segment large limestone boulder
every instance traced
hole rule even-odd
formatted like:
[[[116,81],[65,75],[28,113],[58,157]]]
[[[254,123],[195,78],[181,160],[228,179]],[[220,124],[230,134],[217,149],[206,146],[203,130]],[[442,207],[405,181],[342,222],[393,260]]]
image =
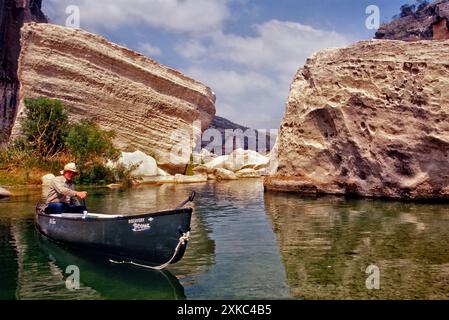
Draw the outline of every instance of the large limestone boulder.
[[[168,175],[163,171],[159,171],[157,165],[156,160],[152,157],[147,155],[141,151],[137,151],[130,153],[126,152],[122,152],[120,157],[117,162],[124,165],[128,167],[134,166],[137,168],[131,172],[136,176],[157,176],[159,175],[164,176]]]
[[[222,155],[224,156],[219,156],[204,165],[207,168],[212,171],[215,169],[220,169],[224,168],[226,160],[227,162],[228,160],[228,155]]]
[[[215,96],[211,89],[175,70],[162,65],[153,60],[133,51],[110,42],[102,37],[81,30],[48,24],[32,24],[25,24],[21,31],[21,51],[19,63],[19,78],[20,84],[18,117],[13,128],[13,135],[20,134],[20,119],[24,117],[23,99],[44,96],[61,100],[68,107],[71,120],[92,119],[98,123],[105,129],[112,129],[117,133],[115,142],[120,149],[127,152],[138,150],[155,157],[160,167],[172,174],[183,173],[190,159],[190,153],[184,151],[180,159],[171,152],[187,146],[192,149],[191,141],[196,141],[195,137],[208,127],[215,114]]]
[[[346,48],[326,50],[317,53],[308,60],[304,67],[299,70],[292,84],[278,140],[278,169],[274,175],[266,178],[265,185],[268,190],[289,191],[317,194],[321,193],[411,199],[449,198],[449,83],[449,41],[428,41],[410,42],[377,40],[360,42]]]
[[[211,161],[217,157],[216,155],[210,152],[206,149],[202,149],[199,153],[193,153],[193,163],[201,165],[207,163]]]
[[[9,197],[13,196],[12,195],[12,193],[5,189],[1,187],[0,188],[0,198]]]
[[[237,149],[230,154],[217,157],[211,161],[205,164],[204,166],[210,169],[225,169],[234,172],[236,172],[242,169],[249,168],[257,170],[267,167],[269,162],[269,158],[255,151],[251,150]]]
[[[228,156],[224,164],[224,168],[231,171],[235,172],[245,168],[249,168],[258,170],[268,166],[269,161],[268,157],[264,156],[257,152],[252,150],[237,149]]]
[[[224,180],[237,180],[238,178],[234,172],[222,168],[218,168],[217,170],[216,168],[214,175],[215,179],[219,181]],[[212,181],[212,176],[211,179]]]

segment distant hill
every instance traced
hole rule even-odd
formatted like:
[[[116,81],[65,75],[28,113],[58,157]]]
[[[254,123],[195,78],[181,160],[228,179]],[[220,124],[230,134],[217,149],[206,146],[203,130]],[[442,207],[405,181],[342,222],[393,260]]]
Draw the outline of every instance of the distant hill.
[[[249,143],[248,138],[244,138],[244,149],[248,149],[264,153],[270,151],[274,144],[277,136],[270,136],[270,133],[267,129],[267,132],[260,132],[250,128],[235,123],[229,120],[219,116],[215,116],[208,128],[209,129],[214,129],[219,131],[222,138],[221,141],[222,150],[223,154],[231,152],[225,150],[226,142],[231,143],[231,139],[234,139],[233,147],[231,151],[243,146],[238,146],[235,140],[235,134],[249,132],[246,130],[253,130],[254,134],[256,138],[255,142]],[[204,148],[215,141],[202,141],[202,148]],[[263,134],[266,139],[266,143],[260,140]],[[211,146],[217,146],[221,143],[216,143]],[[262,144],[266,147],[260,146],[258,147],[258,144]]]
[[[449,39],[449,0],[439,0],[431,2],[421,0],[414,5],[405,4],[401,6],[399,15],[395,16],[391,22],[386,24],[381,25],[375,36],[376,39],[402,40],[406,41],[429,40],[444,40]]]

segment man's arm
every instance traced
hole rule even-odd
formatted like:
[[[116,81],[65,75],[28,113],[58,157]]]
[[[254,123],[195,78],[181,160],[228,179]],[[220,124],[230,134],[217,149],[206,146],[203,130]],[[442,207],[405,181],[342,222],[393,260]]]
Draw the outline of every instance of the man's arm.
[[[65,183],[61,181],[58,181],[58,179],[53,179],[52,184],[52,186],[57,193],[66,196],[71,197],[75,197],[77,196],[77,192],[65,186]]]

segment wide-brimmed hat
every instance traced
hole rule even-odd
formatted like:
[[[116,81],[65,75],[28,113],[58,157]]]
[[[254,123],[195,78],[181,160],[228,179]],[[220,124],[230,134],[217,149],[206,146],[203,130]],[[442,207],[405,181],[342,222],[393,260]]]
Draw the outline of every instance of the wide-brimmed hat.
[[[61,171],[61,174],[63,174],[68,171],[78,174],[79,174],[79,172],[77,168],[75,163],[68,163],[70,164],[66,164],[63,171]]]

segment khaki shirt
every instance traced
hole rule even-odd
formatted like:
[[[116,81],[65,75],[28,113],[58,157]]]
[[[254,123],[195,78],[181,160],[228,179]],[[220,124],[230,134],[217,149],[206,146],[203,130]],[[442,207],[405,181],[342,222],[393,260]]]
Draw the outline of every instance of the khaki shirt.
[[[52,180],[49,186],[49,190],[46,203],[56,203],[60,202],[62,203],[66,203],[70,205],[74,205],[79,206],[78,200],[76,197],[76,193],[74,189],[74,183],[66,180],[65,176],[58,176]]]

